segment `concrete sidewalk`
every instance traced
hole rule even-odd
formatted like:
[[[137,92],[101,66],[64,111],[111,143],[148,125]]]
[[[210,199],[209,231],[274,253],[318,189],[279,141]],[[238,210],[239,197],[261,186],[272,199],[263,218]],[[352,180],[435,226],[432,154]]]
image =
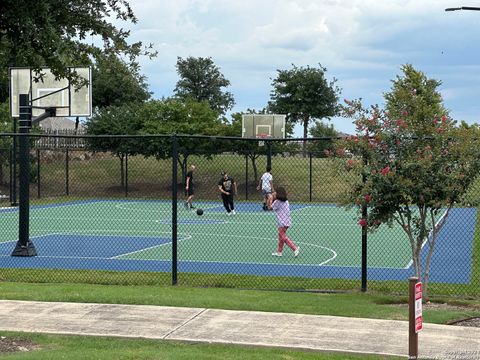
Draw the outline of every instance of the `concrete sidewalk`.
[[[315,350],[394,355],[408,357],[408,323],[404,321],[378,320],[327,316],[258,312],[219,310],[200,308],[184,308],[159,306],[40,302],[0,300],[0,330],[83,335],[117,336],[122,337],[232,344],[294,348]],[[474,328],[428,324],[424,324],[424,329],[419,336],[419,358],[480,360],[480,328]]]

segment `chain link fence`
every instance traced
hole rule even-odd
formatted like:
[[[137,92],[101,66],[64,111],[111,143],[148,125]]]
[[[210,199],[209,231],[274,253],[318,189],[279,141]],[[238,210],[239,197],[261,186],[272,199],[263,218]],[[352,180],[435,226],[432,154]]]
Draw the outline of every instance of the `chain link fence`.
[[[18,156],[11,135],[0,138],[5,147],[0,149],[0,219],[0,279],[39,282],[84,282],[106,284],[179,284],[244,288],[302,290],[341,290],[372,289],[405,294],[407,279],[413,275],[410,245],[401,228],[384,226],[362,238],[362,229],[358,222],[360,209],[344,207],[348,192],[359,178],[344,168],[345,161],[325,156],[325,150],[332,150],[334,139],[288,140],[266,140],[261,147],[258,140],[193,136],[94,137],[90,136],[30,135],[29,199],[27,231],[21,215],[18,180],[22,175],[18,165]],[[431,263],[429,291],[431,295],[480,297],[480,242],[477,238],[477,199],[480,194],[476,181],[463,202],[456,207],[442,224],[438,244]],[[264,196],[258,186],[267,168],[271,168],[274,189],[286,189],[292,222],[285,234],[292,241],[285,244],[279,257],[279,234],[275,212],[264,208]],[[11,256],[25,230],[37,256]],[[186,177],[193,179],[192,209],[187,206]],[[223,205],[222,192],[233,192],[233,208]]]

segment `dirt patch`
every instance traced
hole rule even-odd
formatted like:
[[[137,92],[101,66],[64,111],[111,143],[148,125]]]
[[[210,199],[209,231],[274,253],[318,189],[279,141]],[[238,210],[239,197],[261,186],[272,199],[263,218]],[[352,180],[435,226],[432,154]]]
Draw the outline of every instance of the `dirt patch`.
[[[40,349],[39,345],[38,345],[27,339],[19,337],[10,337],[0,336],[0,354],[12,352],[27,352]]]
[[[472,317],[474,318],[470,318],[453,322],[449,323],[449,325],[462,326],[472,327],[476,327],[480,328],[480,317]]]
[[[423,310],[427,309],[443,311],[464,311],[479,310],[479,307],[476,305],[470,306],[466,306],[444,303],[427,302],[422,305]],[[448,321],[447,325],[463,326],[476,327],[480,327],[480,317],[473,317],[465,319],[449,322]],[[403,308],[408,309],[408,304],[402,303],[400,304],[390,304],[390,306],[400,307]]]

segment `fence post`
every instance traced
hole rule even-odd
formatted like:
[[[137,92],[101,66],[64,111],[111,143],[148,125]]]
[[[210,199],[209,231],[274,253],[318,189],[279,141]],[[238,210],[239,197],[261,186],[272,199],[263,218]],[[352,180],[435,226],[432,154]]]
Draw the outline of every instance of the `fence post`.
[[[66,194],[68,197],[69,193],[69,151],[67,147],[66,150],[66,159],[65,157],[66,165]]]
[[[312,165],[312,154],[310,151],[309,156],[309,199],[311,203],[312,201],[312,174],[313,170]]]
[[[36,150],[37,158],[37,198],[40,198],[41,196],[41,168],[40,161],[40,149],[38,149]]]
[[[249,185],[248,168],[248,155],[245,155],[245,161],[246,159],[245,166],[245,200],[248,200],[248,189]]]
[[[178,140],[176,135],[173,135],[172,138],[172,285],[177,285],[177,233],[178,229],[177,224],[177,199],[178,187],[177,170],[178,146],[177,142]]]
[[[125,159],[125,197],[128,197],[128,154],[126,154]]]
[[[362,245],[361,276],[361,291],[366,293],[367,289],[367,235],[368,225],[364,225],[362,228]],[[367,220],[368,212],[366,204],[362,204],[362,219]],[[362,175],[362,181],[364,184],[367,180],[366,174],[364,172]],[[363,163],[366,164],[365,158]]]
[[[267,167],[271,168],[272,164],[271,160],[272,158],[272,147],[271,142],[267,140],[266,144],[267,146]]]

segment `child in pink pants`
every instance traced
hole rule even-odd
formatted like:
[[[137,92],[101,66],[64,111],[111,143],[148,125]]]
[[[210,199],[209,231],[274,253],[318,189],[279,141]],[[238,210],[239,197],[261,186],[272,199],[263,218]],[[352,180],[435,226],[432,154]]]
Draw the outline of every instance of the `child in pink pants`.
[[[278,187],[276,192],[273,195],[273,199],[272,208],[275,212],[277,221],[278,229],[278,247],[277,252],[272,253],[272,256],[280,257],[282,254],[284,243],[294,251],[294,255],[296,258],[299,254],[299,248],[288,238],[286,234],[287,230],[291,225],[291,220],[290,209],[286,191],[284,187]]]

